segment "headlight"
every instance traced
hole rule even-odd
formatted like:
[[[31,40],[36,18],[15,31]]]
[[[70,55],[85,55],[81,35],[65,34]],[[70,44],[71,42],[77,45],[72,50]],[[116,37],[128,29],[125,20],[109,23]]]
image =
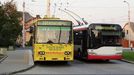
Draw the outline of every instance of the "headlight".
[[[115,54],[122,55],[122,52],[119,52]]]
[[[96,55],[96,53],[92,50],[88,50],[88,55]]]
[[[96,55],[96,53],[92,52],[88,52],[89,55]]]
[[[72,53],[68,51],[65,51],[64,54],[66,55],[70,55]]]
[[[38,54],[41,55],[45,55],[45,52],[43,51],[39,51]]]
[[[88,50],[88,55],[96,55],[96,53],[90,50]]]

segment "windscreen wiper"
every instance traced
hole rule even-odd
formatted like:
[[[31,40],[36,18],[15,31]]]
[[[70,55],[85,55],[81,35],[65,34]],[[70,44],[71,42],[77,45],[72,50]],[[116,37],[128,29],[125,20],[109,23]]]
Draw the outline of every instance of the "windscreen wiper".
[[[60,26],[60,31],[59,36],[58,43],[60,43],[61,36],[62,30],[61,32],[61,28]]]

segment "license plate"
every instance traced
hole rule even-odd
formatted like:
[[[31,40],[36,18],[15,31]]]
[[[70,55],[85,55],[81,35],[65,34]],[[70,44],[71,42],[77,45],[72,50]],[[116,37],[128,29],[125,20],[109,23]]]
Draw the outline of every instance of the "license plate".
[[[58,58],[52,58],[52,60],[58,60]]]

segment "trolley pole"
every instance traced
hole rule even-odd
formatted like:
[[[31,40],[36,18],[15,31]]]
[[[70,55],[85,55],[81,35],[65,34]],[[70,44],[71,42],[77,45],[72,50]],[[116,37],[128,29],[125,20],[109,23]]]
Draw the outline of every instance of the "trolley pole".
[[[23,0],[23,24],[22,37],[22,47],[25,48],[25,2]]]

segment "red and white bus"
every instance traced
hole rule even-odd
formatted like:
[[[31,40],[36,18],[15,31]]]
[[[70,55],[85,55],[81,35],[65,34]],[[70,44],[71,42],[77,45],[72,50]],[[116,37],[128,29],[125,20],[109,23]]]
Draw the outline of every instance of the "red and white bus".
[[[98,23],[93,23],[89,25],[77,26],[73,27],[74,33],[74,40],[75,48],[74,46],[75,56],[77,58],[84,58],[88,60],[108,60],[106,61],[111,60],[118,60],[122,59],[122,50],[121,39],[123,36],[123,34],[121,26],[118,24],[114,24]]]

